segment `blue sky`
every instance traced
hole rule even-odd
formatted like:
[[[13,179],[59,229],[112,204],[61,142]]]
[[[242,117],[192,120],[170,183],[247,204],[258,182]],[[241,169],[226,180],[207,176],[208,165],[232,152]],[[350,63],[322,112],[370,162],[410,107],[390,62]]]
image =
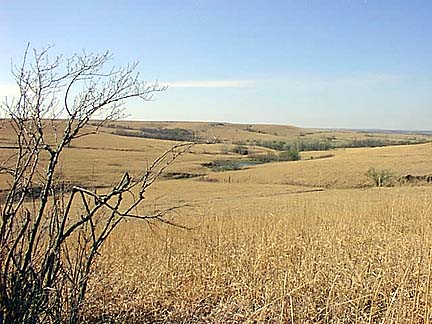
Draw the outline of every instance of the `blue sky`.
[[[315,127],[383,128],[392,129],[432,129],[432,1],[372,0],[224,1],[129,1],[30,1],[0,0],[0,95],[8,94],[12,81],[10,74],[10,60],[19,61],[28,41],[37,49],[54,43],[54,51],[68,55],[83,50],[102,52],[108,48],[114,55],[113,64],[120,65],[139,60],[141,76],[150,81],[157,79],[170,85],[167,91],[157,96],[155,101],[146,103],[136,101],[128,102],[127,109],[131,119],[156,120],[202,120],[254,123],[273,123]]]

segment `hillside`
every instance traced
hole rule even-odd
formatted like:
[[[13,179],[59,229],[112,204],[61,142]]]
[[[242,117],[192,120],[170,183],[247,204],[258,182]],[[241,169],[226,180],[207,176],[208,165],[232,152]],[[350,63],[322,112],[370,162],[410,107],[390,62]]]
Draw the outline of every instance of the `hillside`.
[[[262,147],[255,142],[264,138],[271,141],[290,141],[312,139],[319,141],[331,138],[335,141],[343,142],[353,138],[380,139],[384,141],[424,141],[432,138],[426,135],[375,133],[371,134],[351,131],[307,130],[291,126],[271,125],[255,125],[173,122],[126,122],[122,121],[103,128],[96,134],[77,139],[65,151],[61,163],[61,177],[72,184],[94,187],[103,187],[116,183],[120,174],[127,169],[132,175],[147,167],[158,155],[172,146],[176,141],[116,135],[114,131],[121,129],[132,131],[144,128],[165,129],[181,129],[192,131],[205,141],[199,142],[167,170],[166,178],[192,177],[191,181],[201,180],[217,182],[227,181],[236,183],[261,184],[296,185],[309,187],[342,188],[357,188],[369,185],[365,173],[369,168],[390,169],[398,176],[406,174],[432,174],[432,144],[428,143],[423,144],[369,148],[332,149],[325,151],[306,151],[300,153],[300,161],[264,163],[253,161],[258,157],[269,154],[277,157],[280,153],[274,149]],[[0,157],[3,162],[13,153],[14,142],[12,130],[5,121],[1,122]],[[0,175],[0,190],[7,189],[7,175]],[[239,151],[236,143],[240,142],[244,144],[247,152]],[[205,167],[218,162],[222,167],[216,169]],[[238,163],[237,171],[230,171],[233,163]],[[217,142],[211,142],[212,138],[218,138]]]
[[[216,143],[240,143],[289,141],[299,140],[306,141],[325,140],[339,145],[348,144],[354,141],[369,141],[374,145],[373,141],[377,141],[379,146],[387,144],[419,143],[432,140],[432,134],[421,134],[414,132],[412,133],[404,131],[398,132],[381,131],[374,130],[369,132],[362,130],[341,130],[319,129],[309,129],[288,125],[243,124],[207,122],[154,122],[132,121],[118,121],[107,124],[106,127],[102,128],[102,132],[118,134],[127,134],[131,136],[140,136],[140,130],[154,130],[154,133],[148,135],[157,136],[157,131],[163,134],[163,130],[174,130],[186,132],[194,135],[196,140],[203,142]],[[171,134],[175,137],[175,133]]]
[[[304,138],[348,142],[355,138],[383,140],[388,145],[392,141],[412,142],[429,140],[428,136],[413,134],[366,133],[351,131],[308,130],[290,126],[181,123],[119,122],[94,134],[77,139],[64,150],[56,176],[57,180],[66,184],[84,186],[101,194],[118,181],[125,170],[133,176],[145,171],[155,158],[178,142],[169,140],[117,135],[114,131],[138,132],[148,128],[181,130],[163,135],[197,133],[201,140],[169,166],[154,185],[146,191],[144,206],[137,212],[146,215],[160,210],[181,207],[166,215],[166,220],[179,226],[149,220],[139,221],[126,219],[109,238],[98,256],[89,284],[89,291],[84,311],[88,323],[116,322],[157,323],[279,323],[282,316],[298,323],[327,323],[322,316],[349,323],[354,317],[360,323],[382,322],[390,318],[398,318],[401,323],[409,322],[414,317],[428,316],[431,272],[430,252],[432,232],[432,184],[426,181],[400,182],[402,175],[432,175],[432,143],[378,147],[345,148],[300,152],[300,160],[251,163],[260,156],[279,157],[283,152],[259,145],[261,140],[294,141]],[[4,166],[13,165],[15,146],[12,130],[4,119],[0,124],[0,160]],[[377,188],[365,174],[371,168],[390,171],[395,180],[390,186]],[[0,203],[8,187],[8,177],[4,172],[0,177]],[[123,203],[129,204],[138,193],[131,190],[124,197]],[[54,142],[53,128],[47,127],[47,140]],[[32,209],[33,201],[28,196],[25,205]],[[58,120],[54,126],[61,131],[62,123]],[[77,206],[72,217],[81,215]],[[40,168],[36,181],[45,173]],[[70,193],[67,189],[63,194],[66,199]],[[45,151],[40,158],[47,159]]]

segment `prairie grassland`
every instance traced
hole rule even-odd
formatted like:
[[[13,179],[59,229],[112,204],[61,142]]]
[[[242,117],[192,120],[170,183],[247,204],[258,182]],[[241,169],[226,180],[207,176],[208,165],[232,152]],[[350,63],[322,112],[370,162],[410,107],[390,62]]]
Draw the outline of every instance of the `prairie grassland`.
[[[364,187],[369,183],[364,173],[371,167],[392,170],[397,177],[406,174],[432,174],[432,143],[424,144],[375,148],[340,149],[327,152],[305,152],[301,155],[306,159],[301,161],[264,164],[237,171],[216,173],[202,166],[202,163],[218,160],[239,159],[238,155],[226,152],[231,146],[223,144],[202,144],[194,146],[190,153],[184,155],[174,164],[170,167],[169,172],[186,172],[207,175],[207,180],[212,181],[258,184],[277,184],[332,188],[353,188]],[[96,136],[92,136],[77,140],[71,147],[65,150],[59,168],[59,176],[72,183],[89,186],[106,186],[117,182],[122,172],[128,171],[135,175],[146,168],[163,151],[170,148],[176,142],[150,139],[124,137],[101,133]],[[0,149],[0,157],[3,161],[11,154],[12,150]],[[0,178],[0,189],[4,189],[7,183],[5,178]],[[264,148],[253,148],[257,152],[266,152]]]
[[[391,140],[395,141],[402,140],[430,140],[432,136],[421,134],[398,133],[384,132],[372,132],[349,130],[307,129],[289,125],[244,124],[193,122],[160,122],[138,121],[117,121],[110,125],[115,127],[132,129],[149,128],[185,129],[191,131],[200,138],[205,140],[212,141],[217,140],[226,143],[252,141],[281,141],[292,140],[300,138],[305,139],[330,139],[339,142],[345,142],[353,140],[377,139],[386,141]],[[112,132],[113,128],[104,128],[104,132]]]
[[[431,274],[432,220],[430,216],[432,187],[405,187],[399,188],[337,190],[303,193],[287,192],[276,195],[249,196],[245,195],[228,200],[211,198],[175,217],[174,221],[192,228],[187,230],[172,227],[133,222],[127,223],[111,238],[103,250],[92,283],[87,308],[88,320],[113,320],[119,322],[164,323],[426,323],[430,317],[432,299],[430,286]],[[207,192],[199,190],[201,197],[207,197]],[[226,199],[231,193],[224,193]],[[219,189],[224,184],[216,184]]]
[[[432,143],[426,144],[372,148],[361,148],[330,151],[334,156],[320,159],[319,157],[329,152],[304,152],[307,157],[314,156],[314,160],[306,160],[291,162],[274,163],[261,165],[245,170],[233,172],[227,172],[211,175],[211,177],[220,180],[230,177],[231,181],[241,183],[266,183],[291,184],[315,187],[348,188],[364,187],[369,183],[364,173],[371,167],[382,169],[388,169],[394,172],[397,177],[406,174],[432,174]]]
[[[203,162],[243,158],[231,152],[232,144],[197,144],[166,171],[193,173],[203,175],[195,179],[161,180],[153,186],[146,197],[149,209],[188,205],[169,218],[187,229],[156,223],[130,221],[122,224],[105,245],[95,266],[85,310],[87,322],[115,323],[430,323],[432,319],[432,186],[425,184],[398,185],[387,188],[372,188],[364,173],[371,167],[391,170],[398,176],[432,174],[432,144],[375,148],[336,150],[330,152],[304,152],[302,161],[264,164],[237,171],[214,172],[202,166]],[[130,171],[132,175],[146,168],[156,156],[172,146],[175,142],[112,135],[107,132],[79,139],[64,151],[58,175],[61,179],[85,186],[104,187],[117,182],[122,171]],[[306,136],[318,136],[316,131],[309,134],[307,130],[261,125],[245,129],[230,127],[229,136],[272,136],[276,133],[307,132]],[[13,145],[9,129],[2,127],[0,135],[0,147]],[[223,125],[204,126],[198,123],[191,123],[188,127],[215,134],[208,126],[223,133]],[[185,127],[185,123],[166,123],[154,127]],[[10,149],[0,148],[1,162],[11,153]],[[7,178],[0,178],[0,189],[7,188]],[[350,136],[341,131],[338,136]]]
[[[253,140],[261,140],[268,141],[279,140],[287,137],[292,138],[301,134],[306,131],[298,127],[285,125],[254,125],[242,124],[220,123],[190,122],[152,122],[125,121],[121,122],[115,122],[115,125],[122,127],[129,127],[134,129],[138,129],[143,127],[158,128],[164,128],[173,129],[177,128],[190,130],[196,134],[200,138],[212,141],[216,139],[225,142],[231,142]],[[109,129],[105,129],[105,131],[109,131]]]
[[[232,154],[233,142],[237,140],[285,140],[299,138],[300,134],[307,137],[315,138],[334,137],[341,141],[354,138],[361,139],[370,137],[397,140],[405,140],[413,137],[425,139],[429,136],[405,134],[372,134],[350,131],[332,131],[310,130],[290,126],[276,125],[248,125],[216,123],[168,122],[116,122],[121,127],[138,128],[143,127],[182,128],[198,132],[202,137],[210,140],[218,138],[228,142],[224,144],[204,144],[196,145],[189,154],[185,155],[170,168],[174,172],[186,172],[209,175],[209,180],[224,181],[228,180],[240,183],[249,183],[288,184],[324,187],[347,188],[364,186],[366,181],[364,174],[369,167],[379,167],[392,169],[400,175],[408,173],[432,173],[430,161],[432,144],[368,149],[351,149],[331,151],[333,157],[315,160],[329,153],[325,152],[302,152],[303,156],[308,159],[312,156],[314,160],[294,162],[289,164],[283,163],[274,163],[232,173],[214,174],[201,165],[205,162],[238,158],[238,155]],[[119,174],[127,170],[133,174],[143,170],[162,152],[177,142],[111,135],[108,128],[98,134],[78,139],[66,150],[60,163],[59,174],[65,181],[86,186],[105,186],[115,183],[119,178]],[[6,120],[0,120],[0,162],[7,160],[14,151],[10,149],[14,144],[13,130]],[[0,174],[0,190],[7,188],[7,178]],[[264,148],[254,147],[248,149],[253,153],[272,151]],[[50,136],[49,142],[54,140],[52,127],[48,125],[46,133]],[[53,124],[59,132],[65,126],[60,122]],[[88,131],[94,129],[89,126]],[[261,138],[269,136],[273,138]]]

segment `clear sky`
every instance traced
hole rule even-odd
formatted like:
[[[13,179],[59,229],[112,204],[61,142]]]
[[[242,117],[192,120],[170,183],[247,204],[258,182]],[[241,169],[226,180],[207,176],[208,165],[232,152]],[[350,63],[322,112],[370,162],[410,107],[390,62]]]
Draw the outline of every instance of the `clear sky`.
[[[35,1],[0,0],[0,96],[8,94],[12,80],[10,74],[10,60],[19,61],[28,41],[37,49],[54,43],[56,51],[69,55],[84,49],[95,52],[111,51],[114,56],[113,64],[120,65],[140,60],[139,70],[144,78],[170,84],[170,88],[157,96],[153,103],[129,102],[127,106],[130,118],[146,120],[192,120],[290,124],[308,127],[331,127],[409,129],[432,129],[432,0],[313,0],[279,1],[207,0],[197,1],[181,0],[149,1],[115,0]]]

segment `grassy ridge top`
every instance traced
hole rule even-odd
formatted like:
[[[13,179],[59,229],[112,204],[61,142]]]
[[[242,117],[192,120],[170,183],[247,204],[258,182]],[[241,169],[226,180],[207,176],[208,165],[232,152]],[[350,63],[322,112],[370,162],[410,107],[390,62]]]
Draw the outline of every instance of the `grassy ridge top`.
[[[290,125],[249,124],[239,124],[220,122],[188,122],[174,121],[170,122],[138,121],[116,121],[108,124],[102,131],[112,133],[120,129],[132,131],[138,131],[142,129],[177,130],[185,130],[191,132],[200,140],[210,142],[217,142],[230,143],[260,141],[284,141],[298,139],[325,139],[336,142],[343,142],[355,140],[375,139],[393,141],[423,141],[432,140],[432,134],[422,134],[415,131],[411,132],[403,131],[355,130],[310,129],[298,127]]]
[[[298,127],[287,125],[264,125],[242,124],[236,124],[220,122],[156,122],[134,121],[121,121],[108,124],[103,131],[109,131],[113,129],[126,129],[130,130],[151,129],[186,130],[192,132],[198,138],[204,141],[213,142],[230,142],[254,140],[266,140],[270,141],[288,137],[294,137],[299,136],[307,130]]]

